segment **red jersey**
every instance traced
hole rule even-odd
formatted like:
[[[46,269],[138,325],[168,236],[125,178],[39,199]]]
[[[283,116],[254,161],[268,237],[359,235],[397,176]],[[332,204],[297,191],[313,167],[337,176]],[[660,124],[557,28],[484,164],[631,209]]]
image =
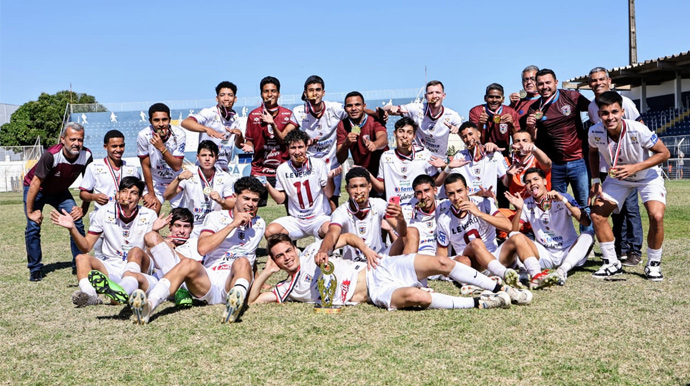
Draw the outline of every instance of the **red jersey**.
[[[88,164],[92,162],[92,154],[88,148],[83,147],[75,161],[71,161],[66,158],[63,152],[63,144],[59,143],[47,149],[41,156],[37,163],[26,175],[23,182],[23,186],[29,186],[32,180],[34,175],[42,179],[41,190],[42,194],[56,194],[67,190],[80,174],[83,174]]]
[[[510,107],[514,109],[517,113],[520,118],[519,121],[521,129],[527,127],[526,121],[528,114],[527,114],[529,110],[533,103],[540,99],[540,95],[536,94],[535,96],[529,96],[522,98],[516,103],[511,102]]]
[[[566,162],[583,159],[583,141],[588,134],[584,129],[580,116],[580,112],[587,111],[590,101],[577,91],[559,89],[551,101],[547,101],[541,98],[531,105],[528,114],[532,114],[541,108],[544,115],[537,122],[535,144],[546,153],[553,162],[561,164]]]
[[[245,134],[246,140],[252,142],[254,146],[254,151],[251,172],[252,175],[266,176],[275,176],[277,167],[290,158],[289,157],[285,144],[279,144],[273,128],[268,126],[261,118],[265,106],[262,105],[250,112],[247,119]],[[290,118],[292,114],[291,110],[279,106],[277,115],[273,118],[277,130],[282,132],[289,123],[291,123]]]
[[[387,137],[387,129],[372,117],[366,114],[364,123],[361,127],[361,131],[357,142],[350,145],[349,149],[355,165],[364,167],[371,172],[373,176],[378,176],[380,158],[383,152],[389,150],[388,146],[382,149],[372,152],[367,149],[364,143],[364,138],[368,138],[373,142],[381,136]],[[349,119],[344,119],[338,123],[337,130],[337,145],[344,144],[348,133],[352,131],[352,125]]]
[[[509,192],[514,195],[520,195],[523,199],[530,196],[529,192],[526,191],[523,179],[526,170],[530,168],[539,168],[545,172],[547,182],[546,187],[547,191],[551,191],[551,169],[547,170],[541,166],[537,159],[533,155],[529,155],[521,164],[524,170],[521,173],[514,175],[510,181]],[[520,162],[516,157],[511,163]]]
[[[486,104],[482,104],[472,108],[469,113],[469,121],[475,123],[479,129],[484,131],[483,139],[483,143],[491,142],[505,149],[502,154],[508,155],[510,147],[510,138],[513,133],[520,130],[519,116],[515,110],[508,106],[502,105],[497,111],[493,112],[488,108]],[[497,115],[500,116],[510,115],[513,120],[513,124],[507,123],[495,123],[493,117]],[[485,125],[480,125],[479,118],[482,112],[485,112],[489,117]]]

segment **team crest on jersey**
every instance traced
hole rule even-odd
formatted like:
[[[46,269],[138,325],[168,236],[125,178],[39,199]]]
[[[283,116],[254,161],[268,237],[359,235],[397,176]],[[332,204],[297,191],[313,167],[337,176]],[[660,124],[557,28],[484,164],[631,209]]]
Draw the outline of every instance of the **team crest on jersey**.
[[[407,166],[403,166],[402,168],[401,166],[401,171],[402,173],[406,173],[407,171]]]
[[[107,218],[108,222],[112,222],[115,221],[115,217],[111,215],[112,216],[108,216]]]
[[[481,168],[477,167],[476,166],[473,170],[476,175],[480,175],[481,173]]]
[[[434,221],[427,221],[426,225],[427,225],[428,228],[432,228],[434,224]]]
[[[358,233],[359,231],[360,235],[364,235],[366,233],[366,229],[367,230],[365,225],[359,225],[358,229]]]
[[[124,230],[122,231],[123,237],[127,238],[125,237],[129,237],[130,234],[130,230]]]
[[[502,134],[506,134],[508,130],[508,125],[505,123],[501,123],[499,126],[499,132]]]
[[[631,141],[634,143],[637,143],[638,141],[636,136],[632,135],[631,137]]]
[[[97,173],[99,173],[100,174],[105,172],[105,169],[99,166],[97,167],[96,168]]]
[[[313,276],[309,274],[308,273],[305,277],[305,281],[310,282],[310,284],[313,280]]]
[[[571,108],[571,106],[567,105],[565,105],[561,107],[561,112],[566,116],[570,116],[572,111]]]
[[[596,142],[601,142],[601,137],[597,136],[595,136],[594,139]]]
[[[544,213],[541,219],[544,224],[549,224],[550,220],[550,216],[546,213]]]
[[[259,122],[260,120],[260,118],[256,117],[252,120],[255,122]]]

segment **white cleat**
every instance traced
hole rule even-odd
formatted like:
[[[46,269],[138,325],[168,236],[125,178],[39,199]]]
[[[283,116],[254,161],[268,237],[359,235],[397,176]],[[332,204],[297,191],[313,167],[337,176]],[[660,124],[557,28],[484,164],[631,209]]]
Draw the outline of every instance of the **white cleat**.
[[[130,295],[129,300],[129,304],[134,316],[134,324],[146,325],[149,321],[150,315],[150,308],[147,300],[147,296],[145,292],[141,289],[137,289]]]

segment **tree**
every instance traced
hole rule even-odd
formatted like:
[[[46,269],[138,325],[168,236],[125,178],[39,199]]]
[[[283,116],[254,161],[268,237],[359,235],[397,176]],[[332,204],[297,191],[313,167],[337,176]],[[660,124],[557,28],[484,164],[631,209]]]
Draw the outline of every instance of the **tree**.
[[[24,104],[13,113],[9,122],[0,127],[0,146],[23,146],[34,145],[37,136],[41,136],[41,142],[46,146],[51,146],[57,143],[62,126],[62,122],[66,107],[71,98],[72,104],[97,104],[96,97],[83,93],[77,93],[64,90],[52,95],[42,92],[37,101],[31,101]],[[100,103],[93,111],[107,111]]]

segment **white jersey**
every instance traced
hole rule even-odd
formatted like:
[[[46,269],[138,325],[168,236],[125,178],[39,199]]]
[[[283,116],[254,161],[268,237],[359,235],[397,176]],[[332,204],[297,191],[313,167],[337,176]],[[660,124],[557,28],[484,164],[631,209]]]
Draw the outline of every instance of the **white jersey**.
[[[641,116],[634,102],[629,98],[625,96],[622,96],[624,113],[623,116],[624,119],[637,120]],[[592,124],[597,124],[601,121],[598,115],[599,109],[596,103],[596,98],[589,103],[588,110],[589,119]],[[600,172],[606,173],[608,169],[604,160],[600,153]]]
[[[589,147],[596,147],[609,169],[615,165],[627,165],[640,163],[650,158],[653,154],[650,150],[659,140],[656,134],[651,131],[647,126],[639,122],[624,119],[622,123],[623,127],[618,142],[612,141],[602,123],[592,126],[589,130]],[[658,165],[653,167],[640,171],[625,179],[627,181],[635,181],[650,180],[660,176],[660,171]],[[615,160],[617,154],[619,157]]]
[[[153,136],[154,132],[151,125],[138,133],[137,142],[137,156],[141,159],[149,157],[153,182],[162,186],[166,186],[183,170],[175,171],[165,162],[164,157],[150,142]],[[179,126],[170,125],[170,135],[168,139],[165,143],[165,148],[176,158],[184,158],[186,139],[185,132]]]
[[[470,241],[476,238],[481,238],[489,252],[493,252],[497,249],[496,234],[496,228],[492,225],[468,212],[464,218],[458,217],[452,208],[445,213],[439,215],[437,226],[437,240],[440,245],[446,247],[452,245],[455,250],[456,254],[461,254]],[[471,196],[470,199],[479,209],[481,212],[494,216],[498,211],[493,199],[483,197]]]
[[[336,168],[339,164],[336,157],[337,141],[337,126],[340,121],[347,118],[347,114],[340,103],[325,101],[324,111],[319,119],[305,109],[305,105],[299,105],[293,109],[293,114],[291,121],[296,124],[299,128],[308,134],[311,139],[319,138],[318,142],[308,148],[308,155],[313,158],[320,158],[332,169]]]
[[[93,217],[89,227],[89,233],[96,235],[103,235],[103,241],[100,253],[96,257],[106,260],[115,261],[126,261],[128,252],[133,248],[138,247],[145,250],[144,238],[145,234],[152,230],[153,223],[158,217],[155,211],[142,206],[138,206],[138,212],[135,218],[128,223],[123,222],[119,216],[119,206],[114,202],[110,202],[102,207]]]
[[[331,224],[341,226],[341,233],[351,233],[356,235],[362,239],[366,245],[378,253],[384,251],[386,247],[382,240],[381,231],[382,221],[384,221],[387,204],[385,200],[378,198],[370,198],[368,212],[366,216],[361,220],[355,216],[350,207],[350,201],[339,206],[333,213],[331,217]],[[366,261],[366,258],[361,251],[348,245],[344,247],[343,258],[358,261]]]
[[[191,178],[180,181],[179,186],[184,197],[185,206],[194,214],[194,226],[192,236],[198,237],[199,236],[204,219],[208,213],[222,209],[220,205],[203,192],[208,182],[202,180],[200,168],[196,167],[190,170],[193,174]],[[234,194],[233,186],[236,180],[236,178],[217,168],[213,177],[208,183],[214,192],[218,192],[222,198],[228,198]]]
[[[234,229],[217,248],[205,255],[202,263],[207,268],[213,269],[219,266],[230,265],[236,258],[246,257],[252,266],[256,260],[256,250],[263,237],[266,226],[264,220],[258,216],[253,218],[250,226],[241,226]],[[216,233],[234,221],[232,211],[223,210],[209,213],[206,217],[203,224],[201,232],[207,232]]]
[[[443,106],[439,117],[433,120],[428,110],[426,101],[423,103],[412,103],[401,106],[401,116],[412,118],[418,124],[419,128],[416,132],[416,138],[417,144],[423,146],[436,156],[445,159],[447,155],[448,143],[448,138],[450,134],[450,128],[446,125],[449,124],[459,128],[463,121],[457,112]]]
[[[505,157],[499,152],[489,153],[484,155],[477,161],[475,161],[472,152],[467,149],[456,152],[454,159],[458,159],[470,161],[470,163],[459,168],[453,168],[450,173],[460,173],[465,177],[468,189],[470,195],[479,191],[480,185],[485,189],[492,187],[491,191],[496,195],[498,184],[501,183],[501,178],[506,174],[508,167]]]
[[[428,255],[435,256],[437,247],[437,229],[438,219],[441,213],[446,213],[450,211],[451,204],[449,200],[436,200],[436,207],[434,212],[430,213],[425,213],[418,208],[414,207],[417,203],[417,199],[414,199],[411,204],[414,208],[412,212],[412,217],[409,222],[408,226],[417,228],[419,232],[419,238],[418,253]]]
[[[221,114],[218,106],[202,109],[199,113],[190,115],[196,122],[204,126],[211,128],[217,132],[225,135],[224,139],[210,137],[206,132],[199,133],[199,143],[205,140],[212,140],[219,148],[218,159],[216,165],[227,172],[228,165],[232,160],[235,149],[235,134],[230,135],[227,130],[238,129],[242,132],[242,126],[235,112],[232,111],[228,120],[224,119]]]
[[[133,176],[141,179],[137,165],[127,165],[126,161],[122,160],[122,166],[118,169],[112,168],[106,157],[102,160],[95,160],[86,166],[85,173],[80,185],[80,189],[95,194],[105,194],[110,202],[114,201],[116,193],[119,191],[119,184],[123,177]],[[93,201],[95,207],[92,213],[96,212],[102,205],[95,201]]]
[[[276,190],[285,192],[288,200],[288,214],[299,219],[306,219],[321,215],[331,215],[330,203],[323,190],[327,183],[329,168],[323,160],[318,158],[307,157],[307,160],[300,169],[295,168],[290,160],[280,165],[276,171],[276,182],[275,186]]]
[[[394,149],[385,152],[381,155],[378,179],[384,181],[385,185],[385,192],[387,201],[396,196],[400,197],[400,204],[403,205],[409,204],[414,195],[414,190],[412,184],[413,180],[418,176],[424,174],[432,176],[438,174],[438,170],[430,162],[432,155],[430,151],[420,146],[413,146],[412,153],[408,156],[402,155]]]
[[[571,212],[562,201],[552,201],[549,209],[545,211],[538,206],[534,198],[531,196],[524,200],[524,204],[520,219],[521,222],[528,222],[531,226],[535,236],[535,240],[549,250],[556,252],[561,252],[568,249],[577,241],[578,235],[573,224]],[[567,198],[572,206],[578,207],[577,203],[572,196],[566,193],[560,193],[563,197]]]
[[[312,303],[317,303],[321,301],[318,285],[318,280],[321,275],[321,271],[314,259],[321,245],[321,241],[317,241],[305,249],[300,255],[300,267],[294,275],[278,283],[272,291],[278,303],[289,301]],[[333,262],[335,276],[337,281],[335,295],[333,299],[333,305],[339,306],[353,304],[350,300],[354,294],[360,272],[366,268],[366,262],[357,262],[333,258],[328,261]],[[329,278],[325,276],[324,281],[328,282]]]
[[[176,247],[175,251],[188,258],[201,262],[203,261],[203,257],[198,252],[198,237],[190,237],[184,244]]]

